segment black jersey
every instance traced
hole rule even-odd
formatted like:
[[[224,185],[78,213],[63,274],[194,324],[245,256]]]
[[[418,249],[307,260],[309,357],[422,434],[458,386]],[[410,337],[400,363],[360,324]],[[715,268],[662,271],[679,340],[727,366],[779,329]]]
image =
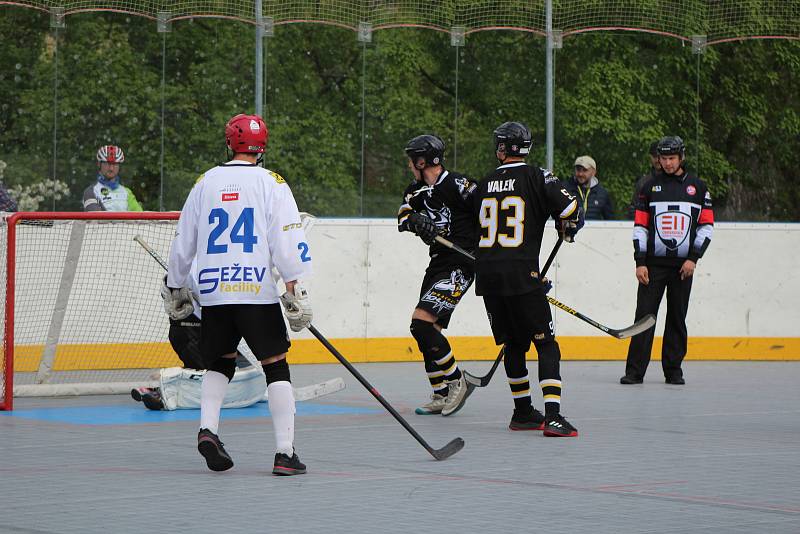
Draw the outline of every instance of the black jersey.
[[[563,219],[573,217],[579,208],[576,199],[566,191],[560,179],[547,170],[530,166],[521,161],[500,166],[491,174],[480,181],[474,196],[474,204],[481,228],[476,257],[476,295],[515,295],[530,292],[538,286],[539,254],[545,225],[551,216],[555,219]]]
[[[634,256],[637,266],[652,264],[679,266],[687,259],[697,262],[709,245],[712,237],[714,218],[711,196],[704,181],[687,171],[679,176],[659,172],[644,182],[639,190],[635,204],[634,230],[633,237],[635,251]]]
[[[407,231],[407,220],[412,211],[426,215],[433,220],[441,236],[467,250],[474,250],[476,239],[476,228],[471,197],[477,185],[462,175],[444,170],[432,186],[421,181],[412,183],[404,192],[403,200],[398,213],[398,227],[400,231]],[[461,255],[435,242],[430,247],[430,258],[458,258],[458,263],[465,263]]]

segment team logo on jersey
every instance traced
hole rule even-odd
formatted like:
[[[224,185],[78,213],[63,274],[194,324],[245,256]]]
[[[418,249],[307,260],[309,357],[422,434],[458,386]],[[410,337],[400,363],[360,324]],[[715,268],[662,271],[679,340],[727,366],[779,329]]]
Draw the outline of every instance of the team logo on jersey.
[[[688,195],[693,196],[696,194],[696,189],[693,185],[689,185],[686,187],[686,191]]]
[[[228,201],[237,201],[239,198],[239,193],[237,192],[235,193],[222,193],[221,199],[223,202]]]
[[[448,207],[443,205],[439,208],[430,205],[427,200],[423,203],[428,216],[432,219],[440,234],[443,235],[449,235],[450,231],[450,223],[452,219],[451,211]]]
[[[271,176],[275,179],[276,183],[281,184],[282,184],[286,183],[284,178],[280,175],[279,174],[272,171],[268,171]]]
[[[678,210],[670,210],[656,214],[654,218],[656,231],[659,238],[668,250],[677,250],[690,233],[691,225],[691,216]]]
[[[662,189],[660,185],[654,185],[651,190],[653,192],[661,192]]]
[[[198,274],[198,283],[201,294],[207,294],[219,290],[220,292],[247,293],[259,294],[267,271],[266,267],[259,267],[241,266],[237,263],[232,265],[216,268],[208,268],[201,270]]]

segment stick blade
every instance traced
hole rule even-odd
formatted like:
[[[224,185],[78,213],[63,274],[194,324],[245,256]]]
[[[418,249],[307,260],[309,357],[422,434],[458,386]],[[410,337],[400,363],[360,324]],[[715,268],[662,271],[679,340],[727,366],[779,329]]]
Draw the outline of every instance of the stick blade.
[[[485,387],[489,381],[486,381],[486,377],[480,377],[473,375],[466,371],[462,371],[466,382],[471,384],[477,387]]]
[[[294,392],[296,401],[305,401],[310,400],[331,394],[345,389],[345,382],[341,377],[338,377],[319,383],[295,389]]]
[[[639,334],[655,326],[656,322],[656,317],[652,314],[651,314],[644,317],[629,327],[614,332],[613,335],[619,339],[626,339]]]
[[[430,451],[434,458],[439,461],[444,460],[448,458],[459,451],[464,447],[465,443],[463,439],[459,437],[457,437],[443,447],[439,449],[434,449]]]

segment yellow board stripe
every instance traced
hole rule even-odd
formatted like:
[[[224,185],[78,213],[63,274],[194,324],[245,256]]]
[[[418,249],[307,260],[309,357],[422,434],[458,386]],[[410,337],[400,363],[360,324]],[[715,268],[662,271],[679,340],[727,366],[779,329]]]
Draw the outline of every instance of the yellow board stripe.
[[[54,370],[90,370],[169,367],[180,364],[169,343],[103,344],[83,344],[61,345],[57,348]],[[687,360],[800,361],[800,337],[764,338],[730,337],[689,337]],[[386,362],[421,361],[422,357],[412,337],[404,338],[348,338],[330,339],[331,343],[351,362]],[[558,338],[563,360],[625,360],[628,344],[628,340],[619,340],[609,337],[585,336],[564,336]],[[448,337],[454,352],[459,354],[459,360],[495,360],[498,349],[490,337]],[[292,364],[336,363],[335,358],[315,339],[293,340],[288,359]],[[20,372],[36,372],[44,345],[16,345],[15,350],[15,369]],[[654,360],[660,360],[661,338],[655,338],[652,354]],[[528,360],[536,360],[535,349],[528,353]]]

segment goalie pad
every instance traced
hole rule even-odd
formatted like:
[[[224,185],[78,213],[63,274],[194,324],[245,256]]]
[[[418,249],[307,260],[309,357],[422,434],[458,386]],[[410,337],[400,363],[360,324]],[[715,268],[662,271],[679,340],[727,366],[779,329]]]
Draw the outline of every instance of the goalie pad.
[[[161,394],[165,410],[188,409],[200,409],[202,379],[206,372],[192,369],[176,368],[167,368],[160,371],[160,382]],[[229,384],[224,398],[222,408],[242,408],[250,406],[264,400],[267,388],[263,373],[260,368],[250,366],[246,368],[237,368],[232,380]]]

